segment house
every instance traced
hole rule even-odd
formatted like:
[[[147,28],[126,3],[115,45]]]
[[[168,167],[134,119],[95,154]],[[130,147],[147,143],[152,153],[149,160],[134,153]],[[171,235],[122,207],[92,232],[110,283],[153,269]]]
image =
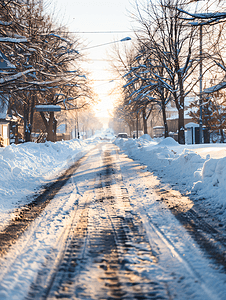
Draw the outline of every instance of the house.
[[[175,102],[171,101],[169,105],[167,106],[166,115],[166,116],[168,127],[169,132],[176,133],[177,133],[178,129],[178,111],[176,108]],[[191,108],[189,108],[190,103],[194,101],[194,97],[187,97],[185,98],[184,111],[184,124],[186,129],[186,124],[193,122],[193,118],[189,116],[189,114],[191,110]]]
[[[7,146],[12,142],[16,142],[17,140],[17,130],[18,132],[17,125],[17,120],[13,117],[7,114],[8,112],[8,97],[7,95],[4,95],[0,96],[0,146]],[[4,54],[0,51],[0,70],[12,71],[13,70],[17,68],[8,60]],[[14,141],[13,139],[14,136]]]
[[[57,141],[66,140],[70,140],[70,133],[68,129],[69,129],[67,125],[67,123],[62,123],[64,124],[61,124],[57,127],[56,136]]]
[[[168,127],[169,136],[173,137],[176,141],[177,140],[178,128],[178,111],[177,109],[174,101],[172,101],[167,105],[166,112],[166,119]],[[160,137],[164,136],[164,132],[165,130],[163,122],[162,113],[160,110],[154,110],[151,115],[150,118],[150,122],[148,122],[148,133],[149,133],[151,137]],[[186,97],[185,100],[184,119],[184,123],[185,129],[186,131],[186,125],[195,121],[189,115],[191,108],[189,107],[190,103],[194,101],[194,97]]]
[[[9,134],[10,136],[9,129],[9,122],[7,120],[7,114],[8,106],[4,100],[0,98],[0,130],[1,142],[1,146],[6,146],[10,144],[10,143]]]
[[[9,145],[11,143],[17,143],[18,141],[18,130],[17,119],[14,117],[8,114],[8,104],[6,101],[6,97],[0,97],[0,145],[4,147]]]

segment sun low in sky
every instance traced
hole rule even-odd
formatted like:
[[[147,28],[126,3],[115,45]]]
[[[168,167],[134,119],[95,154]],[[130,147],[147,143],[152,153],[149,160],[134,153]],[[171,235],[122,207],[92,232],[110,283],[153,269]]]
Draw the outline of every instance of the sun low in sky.
[[[86,46],[87,50],[84,50],[87,55],[89,62],[85,64],[84,68],[90,72],[93,83],[94,92],[100,101],[95,109],[97,117],[102,118],[109,118],[109,111],[112,111],[115,99],[110,92],[114,88],[113,75],[110,69],[109,59],[107,53],[111,46],[110,44],[119,41],[132,33],[129,14],[129,10],[131,7],[129,0],[52,0],[50,7],[54,12],[54,16],[58,18],[59,22],[65,24],[71,32],[77,33],[81,38]],[[108,44],[103,46],[99,46],[97,45]]]
[[[114,104],[113,101],[109,101],[110,98],[106,97],[96,105],[94,109],[96,117],[103,123],[104,128],[106,128],[108,127],[108,123],[109,119],[111,116],[111,112],[112,112],[114,108]]]

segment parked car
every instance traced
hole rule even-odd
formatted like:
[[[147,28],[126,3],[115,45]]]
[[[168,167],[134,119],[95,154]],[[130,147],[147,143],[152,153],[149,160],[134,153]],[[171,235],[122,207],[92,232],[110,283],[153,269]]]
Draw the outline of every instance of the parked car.
[[[116,137],[121,138],[128,138],[128,137],[127,133],[118,133],[118,136]]]

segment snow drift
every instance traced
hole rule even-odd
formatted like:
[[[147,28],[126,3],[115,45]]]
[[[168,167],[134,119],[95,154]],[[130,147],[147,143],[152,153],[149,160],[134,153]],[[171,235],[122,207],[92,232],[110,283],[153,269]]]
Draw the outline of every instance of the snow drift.
[[[188,194],[196,200],[205,200],[213,210],[214,214],[217,214],[216,208],[220,208],[220,219],[223,220],[226,216],[226,159],[225,153],[226,146],[223,144],[193,145],[179,145],[176,141],[169,137],[159,142],[142,138],[136,140],[116,139],[114,143],[127,153],[128,156],[139,161],[147,166],[149,171],[153,172],[161,178],[162,182],[170,184],[184,193]]]
[[[70,166],[74,160],[77,160],[96,144],[99,140],[98,138],[84,141],[80,140],[73,140],[54,143],[50,142],[36,144],[31,142],[17,145],[13,144],[4,148],[0,148],[0,183],[0,229],[6,224],[10,217],[9,215],[14,209],[20,205],[22,205],[28,201],[26,198],[28,196],[41,186],[60,174],[64,170]]]

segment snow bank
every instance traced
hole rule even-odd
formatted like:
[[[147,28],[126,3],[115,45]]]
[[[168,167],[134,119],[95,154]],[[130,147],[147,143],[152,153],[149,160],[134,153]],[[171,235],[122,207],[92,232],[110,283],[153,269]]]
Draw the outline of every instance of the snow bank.
[[[216,215],[216,208],[220,209],[220,219],[225,219],[226,215],[226,154],[225,156],[226,145],[222,144],[198,145],[179,145],[176,141],[169,137],[160,141],[160,142],[153,140],[149,141],[140,139],[136,140],[117,140],[114,142],[132,158],[137,160],[146,165],[150,171],[152,171],[161,178],[162,182],[170,184],[184,193],[190,194],[193,200],[205,200]],[[208,155],[203,155],[204,153]]]
[[[67,167],[75,160],[79,159],[83,155],[92,147],[96,144],[99,139],[89,139],[85,141],[79,140],[74,140],[58,142],[54,143],[50,142],[35,144],[37,143],[26,143],[17,145],[13,144],[4,148],[0,148],[0,183],[0,229],[8,221],[10,212],[17,206],[26,203],[26,197],[37,189],[43,184],[51,180]]]
[[[159,145],[163,146],[161,145],[171,146],[175,146],[179,145],[173,138],[169,137],[166,138],[159,142]]]
[[[142,135],[139,139],[144,139],[145,140],[152,141],[152,138],[149,136],[151,135],[146,134]]]
[[[180,145],[171,138],[161,139],[151,139],[148,135],[144,135],[138,139],[115,139],[114,143],[126,152],[128,156],[135,159],[148,166],[149,170],[153,172],[160,177],[163,182],[170,184],[184,193],[189,193],[194,200],[205,200],[211,208],[221,215],[222,219],[226,217],[226,147],[224,144],[198,145]],[[43,185],[57,176],[75,160],[79,158],[100,141],[100,137],[96,136],[94,139],[64,141],[55,143],[47,142],[43,144],[28,143],[17,145],[11,145],[5,148],[0,148],[0,225],[0,229],[7,223],[10,218],[10,213],[17,207],[24,204],[28,201],[26,197],[28,196]]]

